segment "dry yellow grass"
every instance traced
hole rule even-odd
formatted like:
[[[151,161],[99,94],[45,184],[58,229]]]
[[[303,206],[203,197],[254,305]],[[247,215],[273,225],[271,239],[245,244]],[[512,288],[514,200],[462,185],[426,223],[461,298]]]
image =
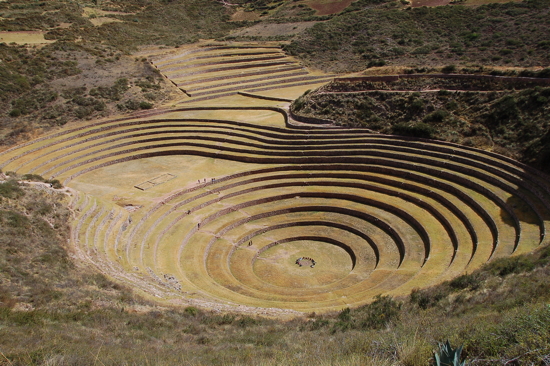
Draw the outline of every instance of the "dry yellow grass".
[[[56,41],[50,40],[46,40],[44,37],[45,32],[41,31],[11,31],[9,32],[0,32],[0,42],[8,43],[24,44],[35,45],[51,43]]]

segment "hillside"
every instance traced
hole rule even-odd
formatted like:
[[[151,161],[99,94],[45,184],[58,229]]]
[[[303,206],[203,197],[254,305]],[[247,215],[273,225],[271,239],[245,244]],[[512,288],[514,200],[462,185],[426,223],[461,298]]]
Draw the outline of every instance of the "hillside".
[[[336,81],[309,93],[296,100],[292,107],[294,113],[305,116],[331,120],[350,127],[365,127],[377,132],[441,140],[490,150],[529,164],[548,173],[550,168],[550,147],[548,143],[550,136],[548,116],[550,112],[550,88],[543,83],[537,85],[527,79],[517,82],[508,82],[505,78],[481,79],[456,78],[458,79],[423,76],[408,79],[406,74],[401,80],[388,82],[380,81]]]
[[[531,67],[545,67],[550,63],[549,42],[547,38],[550,2],[546,0],[530,0],[522,2],[511,2],[504,4],[490,4],[477,7],[454,6],[410,8],[402,10],[397,2],[390,2],[381,7],[364,4],[361,10],[337,16],[326,22],[319,23],[305,31],[285,47],[286,51],[304,60],[306,64],[331,72],[354,72],[377,66],[406,66],[420,69],[451,64],[475,67],[482,65]]]
[[[19,32],[34,32],[46,39],[45,43],[30,46],[4,43],[0,45],[0,57],[3,62],[0,74],[1,85],[0,90],[0,145],[8,146],[75,121],[82,121],[151,108],[178,95],[150,64],[145,56],[129,54],[137,51],[140,46],[172,47],[196,41],[200,38],[212,38],[222,36],[239,24],[228,22],[229,15],[222,5],[214,1],[187,1],[167,2],[152,0],[119,2],[101,1],[98,6],[92,2],[38,1],[0,2],[0,31]]]

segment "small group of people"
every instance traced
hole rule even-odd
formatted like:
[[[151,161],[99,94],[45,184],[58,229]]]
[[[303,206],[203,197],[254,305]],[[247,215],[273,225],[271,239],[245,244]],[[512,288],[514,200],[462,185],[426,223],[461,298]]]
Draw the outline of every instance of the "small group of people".
[[[310,268],[314,268],[315,264],[316,264],[315,260],[309,257],[301,257],[297,259],[295,263],[301,267],[303,266],[302,263],[302,261],[306,260],[310,262],[311,262]]]
[[[215,182],[216,178],[211,178],[211,182]],[[207,181],[207,180],[205,177],[203,180],[203,183],[206,183]],[[199,180],[198,178],[198,184],[202,183],[201,182],[200,178]]]

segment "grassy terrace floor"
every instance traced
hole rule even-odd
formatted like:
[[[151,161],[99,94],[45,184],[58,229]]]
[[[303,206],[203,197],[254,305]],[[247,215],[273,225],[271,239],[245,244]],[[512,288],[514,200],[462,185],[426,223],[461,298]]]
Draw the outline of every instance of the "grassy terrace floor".
[[[491,259],[529,252],[548,241],[550,188],[544,175],[510,159],[488,152],[443,142],[373,134],[367,130],[312,126],[295,122],[287,115],[288,102],[312,87],[330,80],[330,75],[313,74],[269,44],[219,44],[196,48],[185,48],[152,62],[161,72],[189,95],[179,103],[165,108],[64,130],[0,153],[1,170],[37,174],[62,181],[74,190],[71,206],[75,213],[72,241],[76,256],[98,267],[103,273],[167,303],[269,315],[293,315],[297,312],[326,311],[365,304],[380,294],[400,295],[450,279],[478,268]],[[315,267],[297,265],[297,258],[315,259]]]

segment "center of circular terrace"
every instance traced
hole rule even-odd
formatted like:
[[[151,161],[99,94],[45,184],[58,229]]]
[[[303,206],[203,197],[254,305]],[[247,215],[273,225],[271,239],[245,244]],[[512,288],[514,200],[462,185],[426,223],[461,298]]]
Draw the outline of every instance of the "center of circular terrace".
[[[349,275],[353,268],[354,262],[352,255],[342,248],[334,244],[311,240],[298,240],[276,245],[262,252],[254,262],[253,269],[256,275],[262,280],[275,286],[295,288],[310,288],[324,286],[335,282]]]

